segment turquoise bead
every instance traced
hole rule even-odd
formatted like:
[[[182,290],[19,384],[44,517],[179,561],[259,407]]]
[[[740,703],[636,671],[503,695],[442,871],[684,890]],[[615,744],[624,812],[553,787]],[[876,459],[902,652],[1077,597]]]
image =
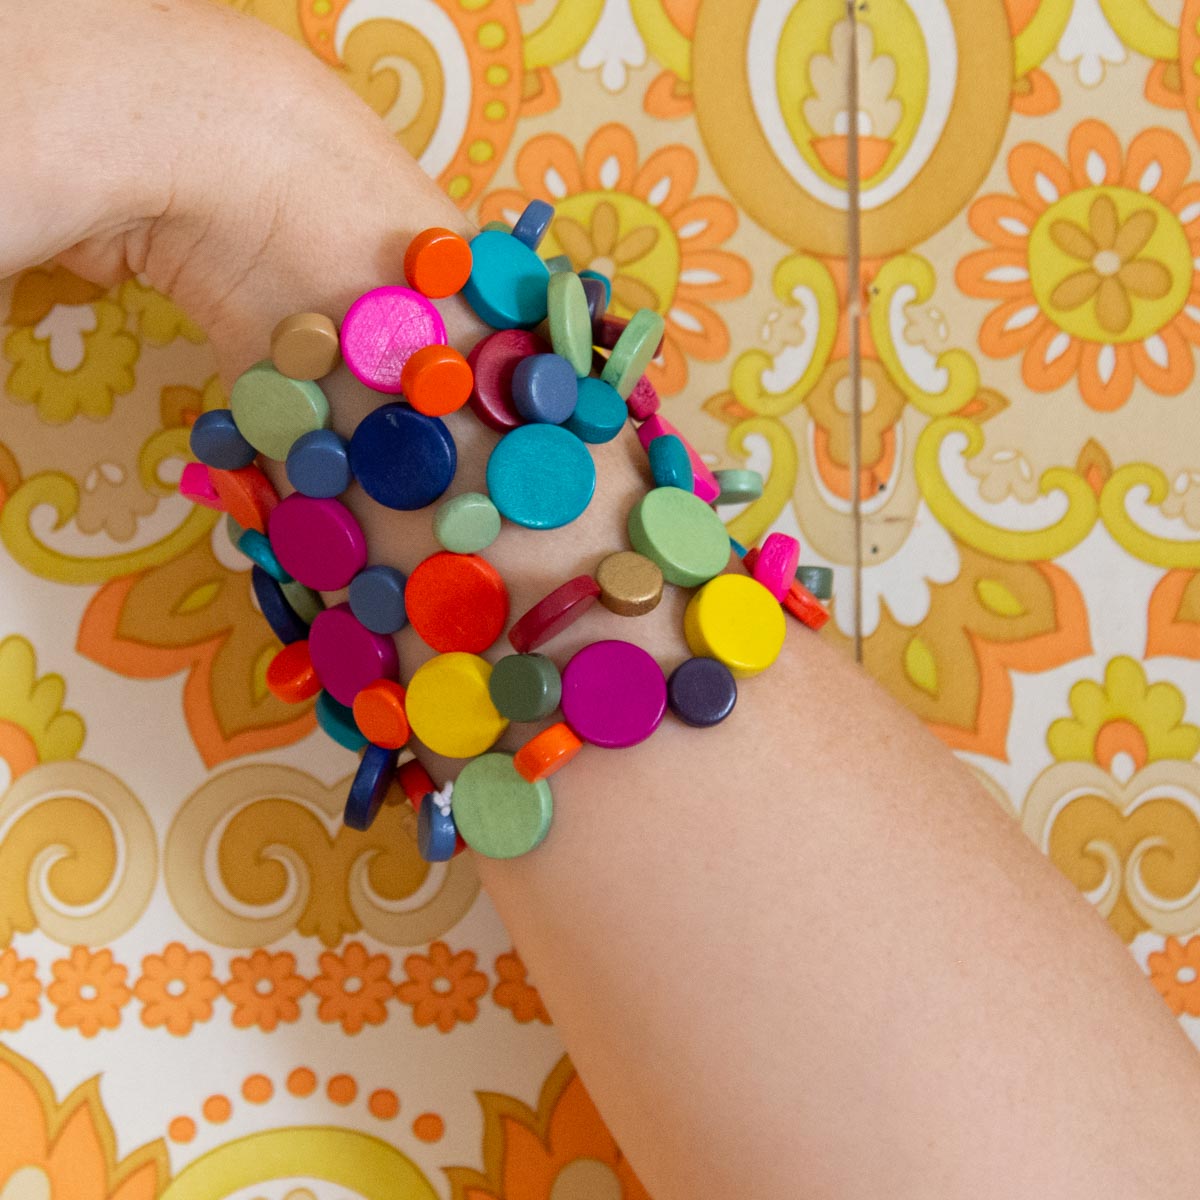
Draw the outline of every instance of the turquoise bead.
[[[656,487],[675,487],[691,493],[694,486],[694,477],[690,457],[682,440],[675,435],[661,435],[650,440],[648,451],[649,463]]]
[[[491,452],[486,471],[487,484],[492,501],[505,518],[528,528],[543,529],[557,528],[574,520],[588,507],[595,489],[596,470],[587,447],[572,433],[560,426],[545,424],[530,424],[518,428],[505,435]]]
[[[251,529],[241,531],[236,543],[239,551],[269,574],[273,578],[281,584],[290,582],[293,578],[280,564],[268,538],[258,531]]]
[[[565,428],[587,443],[600,444],[610,441],[620,433],[626,422],[627,414],[626,405],[612,386],[595,377],[589,377],[578,380],[577,402],[574,413],[564,424]]]
[[[462,291],[469,304],[483,320],[497,329],[531,327],[544,320],[547,314],[547,292],[549,273],[544,263],[532,249],[515,237],[498,231],[485,231],[470,241],[473,259],[471,274]]]
[[[347,749],[357,752],[367,746],[368,742],[359,730],[354,720],[351,709],[339,703],[327,692],[323,691],[317,698],[314,709],[318,725],[333,740]]]

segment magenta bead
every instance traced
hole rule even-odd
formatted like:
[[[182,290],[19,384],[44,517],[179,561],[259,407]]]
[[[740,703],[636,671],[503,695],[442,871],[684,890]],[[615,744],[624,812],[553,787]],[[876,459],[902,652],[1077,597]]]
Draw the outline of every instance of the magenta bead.
[[[627,410],[630,416],[637,421],[645,421],[659,411],[661,402],[658,393],[647,377],[643,375],[630,394],[626,401]]]
[[[753,567],[753,577],[771,592],[781,604],[791,588],[799,562],[800,544],[794,537],[780,533],[771,533],[763,542]]]
[[[621,640],[607,640],[590,644],[575,654],[563,671],[561,707],[565,721],[581,740],[606,748],[622,748],[641,743],[654,732],[662,721],[667,706],[667,683],[662,671],[655,659],[642,648]]]
[[[398,658],[392,637],[371,632],[353,616],[348,603],[342,603],[318,613],[309,630],[308,647],[313,665],[323,688],[342,704],[350,708],[360,689],[381,678],[395,679],[398,673]]]
[[[668,421],[658,413],[654,413],[637,428],[637,435],[644,450],[648,452],[649,444],[655,437],[669,434],[680,438],[687,450],[693,467],[694,479],[693,493],[706,503],[711,504],[716,500],[720,492],[720,488],[715,476],[689,441]]]
[[[204,463],[193,462],[184,465],[179,484],[180,494],[194,503],[220,511],[224,511],[224,505],[212,484],[209,469]]]
[[[401,374],[408,359],[415,351],[425,346],[446,344],[447,338],[444,322],[437,308],[428,298],[413,290],[399,286],[384,286],[365,293],[353,303],[342,322],[340,336],[342,356],[352,373],[367,386],[379,392],[397,394],[401,392]]]
[[[347,586],[367,560],[366,540],[360,525],[346,507],[337,500],[311,497],[296,493],[283,499],[270,514],[268,529],[271,545],[283,569],[303,585],[318,590],[335,591]]]

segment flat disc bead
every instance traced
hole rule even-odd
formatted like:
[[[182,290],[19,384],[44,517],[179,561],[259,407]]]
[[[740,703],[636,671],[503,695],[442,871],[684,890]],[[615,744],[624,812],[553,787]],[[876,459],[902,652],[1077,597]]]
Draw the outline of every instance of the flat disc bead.
[[[590,374],[592,357],[592,324],[587,295],[582,282],[577,275],[569,270],[551,275],[548,285],[547,300],[549,330],[555,353],[570,363],[578,377],[585,377]]]
[[[593,643],[577,652],[563,671],[562,709],[565,721],[581,740],[609,748],[628,747],[644,741],[658,728],[666,711],[667,689],[663,672],[653,657],[640,647],[617,639]]]
[[[369,496],[381,505],[398,510],[416,510],[431,504],[443,494],[453,480],[457,464],[456,446],[448,428],[439,418],[427,416],[402,403],[389,403],[371,412],[359,423],[350,441],[350,465],[355,477]]]
[[[346,587],[366,562],[367,552],[365,536],[358,522],[346,507],[337,500],[310,497],[295,492],[280,503],[271,514],[269,529],[271,545],[284,569],[294,578],[314,589],[332,591]]]
[[[350,789],[343,814],[344,824],[349,828],[364,831],[373,823],[395,777],[398,751],[374,745],[367,745]]]
[[[225,511],[224,503],[214,487],[208,466],[201,462],[191,462],[184,465],[178,487],[180,495],[195,504],[219,511]]]
[[[268,478],[257,466],[252,465],[240,469],[228,470],[209,469],[209,479],[221,502],[222,508],[244,528],[255,529],[261,533],[266,533],[270,515],[279,502],[278,495]]]
[[[799,560],[800,546],[796,538],[780,533],[772,533],[766,537],[752,564],[746,556],[745,561],[754,578],[771,592],[777,601],[782,602],[792,585]]]
[[[335,498],[347,490],[354,479],[350,467],[347,441],[331,429],[317,429],[304,434],[295,441],[287,455],[285,469],[289,482],[299,493],[316,498]]]
[[[379,678],[394,678],[399,667],[393,638],[371,632],[354,617],[348,604],[341,603],[326,610],[315,619],[309,632],[309,650],[323,687],[342,705],[351,706],[360,690]]]
[[[570,626],[591,608],[600,594],[600,587],[590,575],[580,575],[559,586],[532,607],[515,622],[508,633],[508,641],[519,654],[526,654],[546,643]]]
[[[659,411],[661,404],[660,398],[656,389],[644,375],[638,382],[630,393],[625,402],[627,407],[628,415],[637,421],[645,421]]]
[[[578,380],[576,407],[564,424],[565,428],[587,443],[594,444],[606,443],[616,437],[625,426],[627,410],[618,393],[608,384],[597,378],[589,376]]]
[[[446,550],[458,553],[476,553],[490,546],[500,534],[501,517],[492,500],[482,493],[466,492],[440,504],[434,518],[434,532],[438,541]]]
[[[330,419],[328,400],[318,384],[311,381],[294,379],[281,374],[268,359],[250,367],[234,381],[230,393],[230,409],[241,433],[259,452],[275,460],[283,461],[296,440],[305,433],[328,426]]]
[[[256,530],[248,529],[240,532],[236,542],[237,547],[240,552],[263,569],[281,584],[288,582],[292,578],[279,562],[267,537]]]
[[[530,722],[541,720],[555,711],[559,705],[561,694],[561,676],[553,661],[543,654],[508,654],[495,662],[489,681],[489,693],[500,714],[511,721]]]
[[[472,391],[473,375],[467,360],[453,347],[437,345],[419,348],[409,358],[402,372],[401,380],[403,393],[413,408],[427,416],[438,417],[457,411],[466,403]]]
[[[714,726],[724,720],[733,710],[737,697],[736,680],[728,667],[717,659],[706,657],[695,657],[685,661],[674,670],[668,680],[668,702],[672,712],[688,725],[701,728]]]
[[[528,203],[512,229],[512,236],[536,251],[540,246],[551,224],[554,213],[553,206],[544,200],[536,199]]]
[[[559,721],[531,739],[514,755],[514,765],[521,776],[531,782],[546,778],[555,773],[570,762],[583,749],[583,743],[565,723]]]
[[[304,622],[311,624],[318,613],[324,610],[325,604],[318,592],[293,579],[281,584],[281,590],[290,607]]]
[[[673,435],[662,435],[650,441],[647,451],[650,468],[656,487],[672,486],[689,492],[693,491],[694,477],[688,452],[681,439]]]
[[[256,565],[251,570],[252,589],[260,610],[277,639],[285,645],[307,639],[310,626],[298,616],[288,603],[279,583],[260,567]]]
[[[386,565],[374,565],[361,570],[349,584],[348,601],[356,618],[373,633],[385,634],[396,633],[408,623],[405,603],[406,577],[398,570]]]
[[[694,655],[715,658],[724,663],[738,679],[755,675],[769,667],[779,655],[785,639],[786,625],[783,610],[773,596],[760,584],[746,576],[729,574],[718,577],[703,586],[691,599],[685,612],[684,631],[689,647]]]
[[[254,460],[257,452],[240,432],[231,412],[227,409],[217,409],[200,413],[191,427],[188,444],[194,456],[203,464],[219,469],[236,469],[249,466]]]
[[[595,578],[600,591],[599,599],[607,609],[622,616],[640,616],[652,611],[662,600],[664,577],[661,569],[654,561],[635,551],[622,551],[607,556],[597,567]]]
[[[453,795],[453,813],[458,831],[470,847],[478,853],[495,858],[514,858],[533,850],[543,841],[551,825],[553,810],[552,792],[547,781],[528,782],[517,772],[511,755],[495,752],[482,755],[464,767],[456,780]]]
[[[446,813],[436,804],[432,795],[426,793],[418,803],[417,842],[419,852],[425,861],[434,862],[447,861],[453,857],[458,843],[457,829],[452,812]]]
[[[329,317],[321,313],[303,312],[288,316],[278,323],[271,336],[271,356],[274,366],[282,374],[296,380],[316,380],[332,372],[340,360],[339,336],[337,327]]]
[[[480,339],[466,359],[473,372],[473,384],[469,403],[478,420],[497,432],[504,433],[523,424],[523,419],[515,408],[512,392],[512,382],[516,367],[526,357],[551,351],[549,344],[532,332],[524,329],[509,329],[496,332]]]
[[[560,527],[573,521],[585,511],[595,490],[596,470],[587,446],[566,429],[555,425],[538,424],[523,426],[506,434],[493,449],[488,461],[486,475],[489,494],[502,516],[527,528],[548,529]]]
[[[624,399],[628,397],[648,366],[664,333],[664,323],[661,315],[646,309],[640,309],[632,317],[618,339],[602,373],[603,380],[611,384]]]
[[[470,275],[472,260],[470,247],[465,239],[447,228],[435,227],[420,232],[409,242],[404,259],[404,274],[408,285],[430,298],[445,298],[459,291]]]
[[[277,698],[286,703],[300,703],[317,695],[321,688],[308,648],[307,640],[300,640],[286,645],[273,657],[266,670],[265,681],[268,689]]]
[[[357,752],[367,746],[367,740],[357,728],[350,708],[339,703],[327,692],[323,692],[318,696],[314,709],[318,725],[332,740],[347,749]]]
[[[726,469],[713,472],[720,490],[716,502],[720,505],[729,505],[749,502],[762,497],[764,482],[762,475],[756,471],[745,469]]]
[[[687,449],[691,461],[694,478],[693,489],[706,504],[711,504],[718,498],[720,489],[714,474],[697,451],[676,427],[656,412],[639,425],[636,432],[640,443],[647,452],[651,441],[660,436],[671,435],[678,437]]]
[[[445,344],[447,340],[444,322],[437,309],[429,299],[412,289],[398,286],[385,286],[365,293],[352,304],[342,323],[340,337],[342,355],[351,372],[365,385],[379,392],[394,394],[401,392],[401,376],[408,358],[419,348],[433,344]]]
[[[724,525],[710,507],[692,493],[674,487],[654,488],[637,502],[628,518],[628,531],[632,547],[658,565],[667,581],[679,586],[694,587],[713,578],[729,564],[730,544]]]
[[[782,601],[784,610],[813,630],[819,630],[829,619],[829,613],[813,594],[797,580],[793,580],[788,592]]]
[[[490,648],[501,635],[508,618],[509,602],[507,588],[496,569],[482,557],[440,551],[421,562],[410,575],[405,590],[405,604],[409,620],[420,637],[432,648],[443,653],[463,651],[476,655]]]
[[[360,690],[355,697],[352,708],[356,725],[372,744],[388,749],[400,749],[408,741],[411,732],[405,709],[406,688],[394,680],[379,679]]]
[[[411,677],[406,694],[406,711],[413,733],[434,753],[457,758],[469,758],[486,752],[507,728],[508,722],[495,708],[488,689],[491,666],[487,661],[473,654],[456,652],[439,655],[425,662]]]
[[[534,326],[546,318],[549,272],[535,251],[515,236],[496,231],[483,231],[474,237],[470,244],[473,260],[471,273],[461,292],[476,313],[487,323],[497,329]]]
[[[514,371],[512,382],[513,405],[525,421],[561,424],[571,416],[577,404],[578,384],[576,373],[569,362],[555,353],[529,356],[518,363]]]
[[[796,580],[819,600],[825,602],[831,599],[833,592],[833,573],[831,568],[813,565],[802,565],[797,568],[795,575]]]

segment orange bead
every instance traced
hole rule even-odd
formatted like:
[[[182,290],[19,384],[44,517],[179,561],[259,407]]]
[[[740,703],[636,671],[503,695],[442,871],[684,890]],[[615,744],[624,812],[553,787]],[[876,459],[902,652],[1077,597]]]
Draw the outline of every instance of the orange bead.
[[[505,584],[493,565],[477,555],[440,552],[427,558],[412,571],[405,588],[405,607],[410,623],[425,643],[441,653],[462,652],[479,655],[490,648],[502,633],[508,617],[509,599]]]
[[[404,706],[405,688],[397,682],[386,679],[378,679],[360,690],[353,700],[353,711],[355,722],[362,733],[370,742],[385,749],[400,749],[410,738],[410,729]]]
[[[404,258],[404,273],[409,286],[430,298],[442,298],[458,292],[469,279],[472,266],[472,253],[469,244],[460,236],[445,228],[430,228],[416,235],[409,244]]]
[[[559,770],[573,759],[583,747],[583,743],[565,723],[560,722],[551,726],[527,742],[514,756],[514,765],[521,776],[532,783],[545,778]]]
[[[284,646],[273,658],[266,671],[266,683],[269,690],[279,699],[287,703],[299,703],[315,696],[321,691],[321,684],[311,660],[307,640],[300,640]]]
[[[279,502],[279,498],[271,482],[257,466],[249,466],[232,470],[210,469],[209,474],[211,481],[227,512],[242,527],[266,534],[269,516]]]
[[[401,389],[413,408],[427,416],[440,417],[458,410],[467,402],[473,388],[473,372],[466,359],[454,348],[442,345],[426,345],[415,351],[407,360],[401,374]]]
[[[415,809],[419,810],[425,795],[438,790],[432,779],[420,761],[414,758],[400,766],[397,776],[397,781]]]
[[[796,579],[782,601],[783,608],[791,615],[813,630],[818,630],[829,620],[829,612],[809,590]]]

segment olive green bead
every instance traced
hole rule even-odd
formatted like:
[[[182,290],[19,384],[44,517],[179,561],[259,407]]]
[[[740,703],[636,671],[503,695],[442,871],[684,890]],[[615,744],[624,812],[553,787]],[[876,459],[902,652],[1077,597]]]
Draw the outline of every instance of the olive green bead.
[[[569,362],[579,378],[590,375],[593,354],[591,317],[586,294],[579,276],[569,270],[552,274],[548,283],[547,300],[549,331],[554,352]]]
[[[524,722],[538,721],[554,712],[561,700],[561,676],[553,661],[540,653],[507,655],[496,662],[489,680],[489,691],[493,703],[501,715],[513,721]]]
[[[664,333],[664,322],[660,315],[648,309],[641,309],[636,312],[620,335],[604,367],[601,378],[615,388],[623,400],[627,400],[648,366]]]
[[[492,858],[513,858],[532,850],[543,841],[551,825],[553,806],[551,789],[544,779],[530,784],[517,772],[511,754],[490,751],[472,760],[463,767],[455,783],[452,802],[453,814],[459,832],[472,850]]]
[[[456,496],[440,505],[434,517],[434,533],[440,544],[448,551],[465,554],[476,553],[490,546],[500,534],[501,516],[492,500],[482,493],[468,492]]]
[[[811,565],[800,565],[795,574],[795,578],[819,600],[826,602],[831,599],[833,591],[833,571],[827,567]]]
[[[717,514],[693,493],[674,487],[659,487],[650,491],[638,501],[628,517],[628,533],[634,549],[657,564],[668,582],[685,587],[699,586],[722,572],[730,560],[730,543],[726,529]]]
[[[720,505],[730,505],[748,502],[759,498],[763,495],[764,480],[759,472],[747,469],[726,469],[713,472],[720,491],[715,504]]]
[[[282,591],[290,607],[301,620],[309,625],[325,607],[324,601],[318,592],[293,579],[281,584]]]
[[[319,385],[313,381],[292,379],[278,371],[270,360],[264,360],[247,369],[234,383],[230,392],[230,408],[240,433],[260,453],[272,459],[284,462],[294,442],[302,435],[317,429],[330,427],[330,413],[328,401]]]

